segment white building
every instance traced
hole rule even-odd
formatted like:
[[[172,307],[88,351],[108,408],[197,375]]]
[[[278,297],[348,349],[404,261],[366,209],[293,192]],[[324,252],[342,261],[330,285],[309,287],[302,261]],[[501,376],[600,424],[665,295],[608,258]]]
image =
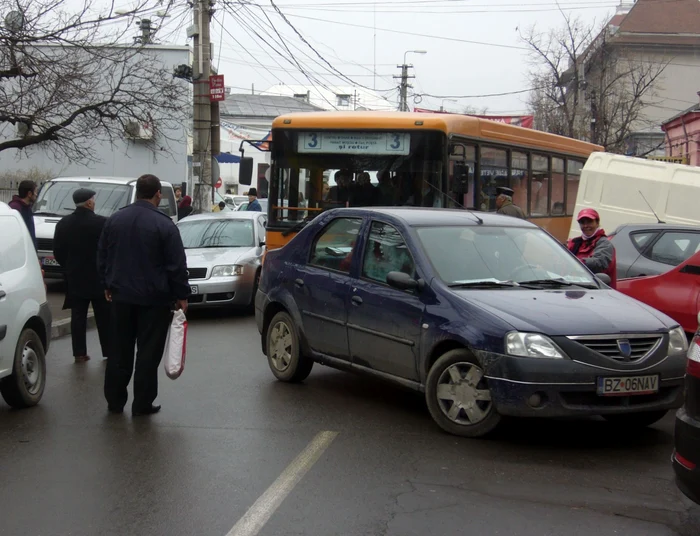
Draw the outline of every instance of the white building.
[[[29,147],[24,151],[9,149],[0,152],[0,167],[5,173],[37,171],[48,177],[85,175],[128,176],[137,177],[146,173],[152,173],[164,180],[174,183],[186,182],[188,175],[188,133],[189,125],[166,120],[159,122],[161,128],[166,129],[161,136],[154,135],[146,129],[138,129],[140,132],[125,132],[123,138],[114,143],[94,141],[91,148],[97,161],[90,163],[70,160],[53,154],[49,146],[36,145]],[[153,61],[161,64],[162,68],[171,73],[176,65],[191,63],[189,46],[147,45],[145,50],[153,55]],[[4,136],[15,136],[14,132],[4,130],[13,126],[6,124],[0,128],[0,138]],[[183,90],[191,93],[191,85],[183,81]],[[154,118],[158,120],[158,111],[154,109]]]
[[[397,111],[397,103],[389,100],[380,92],[351,86],[334,86],[329,89],[316,86],[292,85],[274,85],[261,94],[293,97],[325,110],[330,111],[336,110],[343,111],[365,111],[369,110],[382,111]]]

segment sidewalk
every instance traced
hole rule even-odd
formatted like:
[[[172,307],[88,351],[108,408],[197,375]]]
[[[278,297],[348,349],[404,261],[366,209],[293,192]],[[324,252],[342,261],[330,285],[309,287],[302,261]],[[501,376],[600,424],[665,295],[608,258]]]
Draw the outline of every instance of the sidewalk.
[[[51,339],[55,339],[70,335],[71,331],[70,318],[71,311],[62,309],[65,295],[64,292],[64,283],[61,281],[53,281],[49,280],[47,283],[47,296],[49,305],[52,315],[52,328]],[[91,308],[88,314],[87,328],[90,329],[95,327],[94,318]]]

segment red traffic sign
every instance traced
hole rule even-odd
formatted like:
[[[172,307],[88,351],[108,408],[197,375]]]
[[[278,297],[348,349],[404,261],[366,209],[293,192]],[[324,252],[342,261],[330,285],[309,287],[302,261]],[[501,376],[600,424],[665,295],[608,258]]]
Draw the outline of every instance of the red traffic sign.
[[[211,75],[209,79],[210,87],[210,101],[225,101],[225,92],[224,75]]]
[[[219,177],[215,185],[215,186],[217,189],[221,187],[222,185],[222,181],[221,177]]]

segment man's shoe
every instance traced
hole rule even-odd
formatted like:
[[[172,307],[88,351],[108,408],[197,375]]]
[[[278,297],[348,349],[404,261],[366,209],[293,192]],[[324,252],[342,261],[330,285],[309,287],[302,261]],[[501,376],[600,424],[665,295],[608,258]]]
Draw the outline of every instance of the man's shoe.
[[[122,407],[108,406],[108,412],[114,414],[121,414],[123,413],[123,409]]]
[[[160,405],[152,405],[146,408],[140,409],[132,409],[132,416],[142,416],[154,414],[160,411],[161,407]]]
[[[91,359],[89,355],[84,355],[86,356],[75,356],[75,363],[83,363]]]

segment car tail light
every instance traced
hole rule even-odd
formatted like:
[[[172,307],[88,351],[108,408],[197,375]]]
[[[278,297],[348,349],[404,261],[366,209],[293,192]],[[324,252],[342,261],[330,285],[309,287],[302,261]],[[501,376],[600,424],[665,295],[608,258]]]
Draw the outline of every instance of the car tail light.
[[[687,372],[688,374],[697,378],[700,378],[700,331],[694,337],[689,347],[687,355],[688,359],[687,366]]]
[[[687,459],[681,455],[677,452],[674,452],[674,458],[680,465],[689,470],[693,470],[696,468],[696,464]]]

